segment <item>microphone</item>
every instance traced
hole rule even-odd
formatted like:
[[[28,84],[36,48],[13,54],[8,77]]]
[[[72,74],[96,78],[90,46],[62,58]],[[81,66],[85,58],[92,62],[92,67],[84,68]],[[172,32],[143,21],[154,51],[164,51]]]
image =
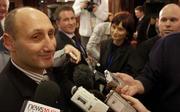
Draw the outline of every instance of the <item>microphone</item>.
[[[114,74],[107,70],[104,71],[104,72],[106,79],[106,81],[109,87],[114,88],[116,88],[118,85],[125,86],[125,82],[119,78],[118,79],[115,75],[114,77]]]
[[[87,65],[81,64],[76,67],[73,75],[73,79],[75,83],[75,84],[80,88],[73,89],[73,95],[71,99],[74,103],[86,112],[92,112],[92,110],[97,109],[96,111],[101,112],[111,111],[112,110],[116,112],[120,112],[119,110],[121,110],[121,112],[134,112],[135,109],[125,100],[117,93],[113,91],[112,91],[108,94],[107,98],[101,93],[97,90],[94,90],[94,85],[95,81],[92,75],[92,72]],[[110,71],[106,70],[105,69],[105,73],[106,79],[102,79],[106,81],[111,87],[115,87],[120,84],[125,85],[125,83],[114,76]],[[106,111],[102,109],[101,111],[97,110],[101,108],[107,109]],[[96,104],[96,101],[101,103],[98,103]],[[124,110],[128,110],[129,111],[124,111]],[[105,103],[102,102],[106,101],[105,102]],[[81,87],[78,86],[83,86]],[[93,104],[94,102],[95,104]],[[108,104],[108,108],[107,106]]]
[[[116,92],[113,90],[112,90],[108,93],[107,98],[105,101],[106,103],[113,111],[118,112],[136,112],[136,110],[123,98]],[[104,72],[108,86],[112,88],[116,88],[119,85],[124,86],[126,85],[124,81],[120,79],[113,75],[110,71],[106,70]]]
[[[43,80],[45,81],[41,81],[39,85],[37,86],[34,97],[33,101],[25,101],[23,104],[22,109],[21,107],[21,112],[34,112],[32,111],[39,112],[45,112],[42,110],[49,110],[51,112],[60,112],[60,110],[53,107],[56,107],[57,103],[58,99],[59,101],[60,90],[59,86],[54,82],[53,81],[49,81]]]
[[[59,86],[54,82],[52,81],[48,81],[44,80],[46,81],[42,81],[38,86],[36,89],[36,91],[34,97],[34,101],[40,103],[51,106],[55,106],[57,102],[57,100],[60,98],[59,94],[60,96],[60,90]]]
[[[108,106],[104,103],[98,99],[92,94],[82,87],[81,87],[77,88],[77,89],[71,99],[72,103],[73,102],[83,110],[83,111],[88,112],[107,112],[109,108],[109,106]]]
[[[93,59],[86,58],[86,61],[90,69],[93,73],[95,81],[99,83],[100,84],[106,85],[106,80],[104,74],[103,74],[95,69],[97,68],[95,67],[100,67],[101,66],[99,62],[98,64],[98,61],[92,58]]]
[[[84,64],[79,64],[81,65],[76,66],[74,70],[73,78],[74,82],[79,88],[73,89],[75,91],[71,92],[73,93],[71,100],[72,101],[83,110],[86,112],[91,112],[96,111],[101,112],[105,112],[107,111],[109,107],[104,103],[102,101],[104,101],[106,99],[99,91],[95,90],[94,89],[94,85],[95,81],[94,78],[93,73],[88,66]],[[102,100],[101,102],[98,98],[99,98]],[[87,91],[88,90],[90,91]]]
[[[73,79],[74,82],[76,86],[79,86],[77,87],[81,86],[88,90],[93,89],[94,89],[94,85],[95,81],[93,77],[93,73],[89,68],[88,66],[84,64],[81,64],[79,65],[74,68]]]

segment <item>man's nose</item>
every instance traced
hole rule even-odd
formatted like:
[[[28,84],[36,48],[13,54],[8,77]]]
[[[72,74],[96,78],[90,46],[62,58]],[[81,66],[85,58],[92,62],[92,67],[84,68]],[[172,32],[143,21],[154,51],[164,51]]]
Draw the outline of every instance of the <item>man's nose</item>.
[[[167,20],[165,24],[165,25],[169,27],[171,25],[171,21],[169,20]]]
[[[45,46],[45,50],[46,50],[50,51],[55,50],[55,44],[56,46],[55,37],[51,37],[51,38],[48,36],[46,36],[45,40],[46,38],[46,40],[44,44]]]

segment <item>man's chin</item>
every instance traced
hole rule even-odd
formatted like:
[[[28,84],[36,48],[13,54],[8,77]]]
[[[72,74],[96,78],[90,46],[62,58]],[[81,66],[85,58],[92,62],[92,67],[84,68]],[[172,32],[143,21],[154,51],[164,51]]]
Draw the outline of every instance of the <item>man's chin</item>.
[[[45,62],[41,63],[41,67],[45,69],[52,67],[53,65],[52,61],[50,62],[43,63]]]

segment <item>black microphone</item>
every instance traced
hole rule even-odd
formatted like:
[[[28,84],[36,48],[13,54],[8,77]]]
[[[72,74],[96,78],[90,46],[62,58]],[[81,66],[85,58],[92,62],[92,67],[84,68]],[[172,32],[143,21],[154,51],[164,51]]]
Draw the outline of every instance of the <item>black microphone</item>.
[[[34,97],[34,101],[39,103],[54,107],[56,104],[60,96],[60,89],[59,87],[55,82],[51,81],[42,81],[38,86],[36,89],[36,91]]]
[[[97,70],[96,71],[96,67],[100,67],[101,65],[94,59],[90,60],[89,58],[86,58],[86,61],[90,69],[93,73],[96,84],[97,83],[101,84],[106,85],[106,80],[105,75]]]
[[[23,106],[22,104],[21,111],[19,112],[46,112],[44,111],[53,112],[60,112],[60,109],[54,108],[54,107],[58,106],[57,102],[59,99],[60,93],[60,89],[59,87],[55,82],[51,81],[43,81],[37,86],[34,97],[32,101],[28,100],[24,101]]]
[[[73,75],[73,80],[76,86],[79,86],[77,87],[81,86],[88,90],[93,89],[94,89],[94,85],[95,81],[93,76],[93,72],[91,71],[87,65],[83,64],[79,64],[79,65],[75,67]]]

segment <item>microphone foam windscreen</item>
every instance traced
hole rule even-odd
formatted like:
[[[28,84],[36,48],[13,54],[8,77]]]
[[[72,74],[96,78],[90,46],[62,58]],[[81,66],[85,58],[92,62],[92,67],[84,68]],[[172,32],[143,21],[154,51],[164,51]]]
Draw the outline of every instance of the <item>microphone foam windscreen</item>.
[[[82,86],[87,89],[87,90],[95,88],[94,87],[94,83],[93,72],[89,69],[88,65],[83,64],[79,64],[81,65],[76,66],[74,70],[73,77],[73,79],[74,83],[78,86]]]
[[[52,81],[42,81],[38,86],[36,89],[36,91],[34,97],[34,101],[39,103],[54,107],[56,104],[56,102],[59,98],[60,94],[60,89],[58,85],[56,83]]]

